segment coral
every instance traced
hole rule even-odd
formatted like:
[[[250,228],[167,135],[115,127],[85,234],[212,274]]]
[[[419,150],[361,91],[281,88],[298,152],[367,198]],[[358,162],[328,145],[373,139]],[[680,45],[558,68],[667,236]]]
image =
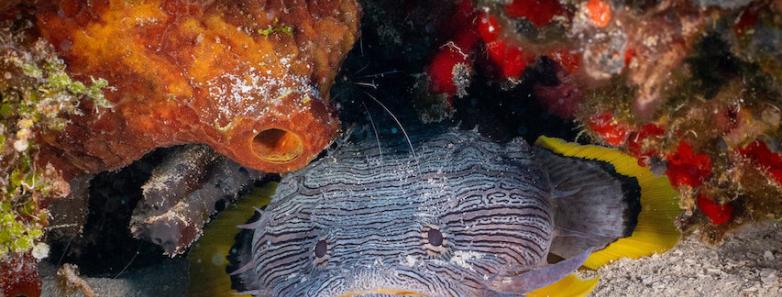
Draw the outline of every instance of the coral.
[[[562,72],[556,75],[569,86],[575,85],[582,89],[593,89],[592,85],[600,86],[605,81],[619,74],[626,74],[627,84],[635,88],[636,98],[632,108],[638,118],[648,118],[665,99],[660,93],[668,87],[667,73],[679,66],[702,32],[709,18],[706,12],[682,3],[668,2],[660,3],[654,8],[639,10],[628,7],[613,7],[610,2],[598,0],[582,1],[566,6],[555,0],[517,0],[506,4],[480,1],[476,9],[483,12],[477,27],[485,44],[485,52],[494,68],[497,77],[514,81],[521,81],[521,75],[528,65],[541,61],[544,57],[558,63]],[[542,98],[549,102],[556,101],[551,97],[563,91],[541,90]],[[579,95],[571,91],[564,91],[572,96],[574,102],[580,101]],[[554,109],[567,116],[568,112],[561,112],[561,108]]]
[[[634,10],[627,7],[612,8],[606,1],[589,1],[584,5],[580,6],[574,17],[571,33],[582,38],[578,41],[583,51],[583,70],[585,75],[592,80],[605,80],[620,74],[626,76],[626,84],[635,88],[635,97],[632,103],[632,109],[635,117],[645,120],[651,118],[666,98],[661,93],[670,87],[669,74],[679,66],[704,31],[706,22],[709,18],[706,12],[675,1],[663,1],[655,7],[642,11]]]
[[[48,43],[34,38],[28,32],[32,24],[20,19],[0,23],[0,84],[0,169],[0,263],[8,254],[28,253],[43,234],[43,229],[48,220],[48,214],[44,209],[48,199],[68,195],[69,186],[51,165],[38,163],[41,146],[37,135],[44,133],[59,133],[68,122],[67,116],[79,113],[78,105],[88,102],[100,108],[99,113],[109,106],[101,91],[107,83],[100,79],[93,79],[91,84],[85,84],[70,77],[65,71],[65,66]]]
[[[0,296],[24,296],[31,297],[40,296],[41,292],[41,282],[38,276],[37,265],[37,260],[29,253],[24,254],[15,254],[10,257],[3,258],[0,262]]]
[[[782,153],[772,152],[764,142],[760,141],[756,141],[739,150],[742,155],[749,158],[754,165],[758,166],[772,179],[779,185],[782,186]]]
[[[454,97],[463,97],[467,95],[466,89],[469,85],[473,71],[476,49],[479,39],[484,33],[479,33],[474,25],[476,13],[471,0],[463,0],[458,3],[455,10],[445,23],[441,33],[448,41],[443,44],[433,56],[426,71],[427,83],[423,87],[421,91],[423,99],[418,102],[419,108],[419,117],[425,122],[438,122],[452,115]]]
[[[143,187],[143,198],[134,209],[130,224],[130,230],[134,237],[152,242],[162,247],[165,254],[172,256],[182,253],[202,235],[204,226],[214,214],[235,200],[241,191],[264,177],[263,173],[245,168],[231,161],[221,157],[207,147],[200,145],[190,145],[173,150],[163,162],[153,170],[152,175]]]
[[[480,64],[482,71],[497,78],[507,85],[516,85],[520,80],[523,72],[534,56],[526,51],[522,42],[512,37],[507,37],[503,32],[503,25],[494,14],[480,10],[472,0],[460,0],[455,6],[452,13],[440,24],[439,39],[444,40],[436,53],[432,56],[424,78],[428,83],[419,96],[422,99],[417,101],[419,116],[424,122],[434,122],[441,121],[453,115],[453,101],[455,97],[462,98],[468,96],[467,89],[470,85],[476,62]],[[563,11],[558,2],[552,0],[515,1],[504,6],[507,15],[531,21],[536,24],[544,25],[549,23],[553,17]],[[530,10],[524,8],[532,3],[534,9]]]
[[[731,50],[737,55],[744,59],[757,63],[765,74],[774,81],[778,91],[782,85],[782,37],[782,18],[778,17],[782,9],[782,5],[778,2],[769,5],[763,1],[758,1],[741,10],[734,18],[733,29],[726,32],[726,38],[731,41]]]
[[[627,143],[627,150],[638,159],[640,165],[645,166],[650,165],[650,160],[657,155],[658,152],[654,146],[654,144],[660,142],[666,131],[655,124],[652,123],[643,125],[639,129],[639,131],[634,131],[628,136]]]
[[[470,49],[473,45],[475,41],[463,41],[444,45],[441,51],[438,52],[433,59],[430,67],[427,72],[430,78],[430,88],[432,92],[444,94],[450,98],[452,96],[463,96],[465,93],[465,89],[468,84],[469,76],[471,72],[472,64],[469,58]],[[473,38],[471,36],[466,38]]]
[[[700,210],[708,217],[713,224],[720,225],[730,222],[732,220],[733,212],[733,208],[731,204],[720,204],[715,202],[703,194],[697,196],[697,205]]]
[[[682,193],[681,206],[688,211],[678,220],[682,229],[701,228],[709,239],[718,240],[724,232],[746,221],[782,217],[782,167],[779,163],[782,132],[782,74],[780,63],[782,50],[782,4],[770,1],[733,1],[729,3],[710,1],[621,2],[598,0],[569,1],[525,0],[503,1],[477,0],[455,3],[454,11],[471,18],[459,24],[468,26],[480,36],[479,45],[468,52],[468,65],[476,70],[457,97],[446,91],[451,107],[466,99],[464,106],[474,106],[470,91],[492,89],[511,90],[499,96],[530,94],[512,90],[530,88],[534,99],[550,113],[566,120],[575,120],[594,141],[623,149],[637,158],[638,163],[668,177]],[[444,45],[455,40],[453,36],[439,32]],[[440,20],[447,27],[453,27],[453,15]],[[430,61],[435,65],[439,62],[437,52]],[[446,118],[455,112],[451,111],[438,118]]]
[[[698,227],[704,230],[704,236],[710,240],[719,240],[725,231],[746,221],[781,217],[782,203],[778,197],[782,188],[777,180],[779,153],[773,149],[779,146],[781,96],[778,79],[773,75],[773,62],[765,63],[762,57],[769,57],[758,44],[747,46],[748,39],[758,38],[754,30],[759,26],[769,27],[772,22],[758,20],[774,11],[773,6],[759,2],[742,9],[734,11],[715,10],[708,14],[709,27],[703,27],[703,14],[694,12],[679,14],[681,21],[689,23],[693,30],[704,33],[694,35],[677,30],[670,31],[668,22],[650,21],[659,27],[633,30],[637,32],[656,30],[670,34],[680,41],[677,46],[669,45],[670,50],[664,64],[675,61],[664,68],[656,64],[661,56],[645,54],[636,45],[621,79],[612,81],[609,86],[600,87],[587,99],[577,117],[586,124],[586,131],[596,139],[610,145],[624,148],[647,166],[660,168],[682,192],[682,206],[689,211],[680,220],[682,228]],[[627,141],[622,143],[589,123],[594,118],[593,113],[607,113],[617,115],[615,121],[629,131]],[[643,79],[635,79],[633,72],[645,67],[649,70]],[[764,35],[764,42],[772,45],[780,42],[778,36]],[[616,93],[616,84],[629,87],[628,91]],[[654,86],[643,84],[655,81]]]
[[[604,140],[608,144],[615,146],[622,145],[626,140],[628,133],[628,128],[623,124],[616,121],[611,113],[606,112],[592,116],[587,121],[587,127]]]
[[[708,154],[695,153],[691,145],[682,140],[675,151],[667,157],[667,161],[666,174],[670,180],[671,184],[677,187],[688,186],[696,188],[703,184],[704,181],[712,175],[712,161]]]
[[[519,46],[504,40],[497,40],[486,44],[486,47],[489,58],[497,67],[497,76],[510,80],[515,80],[519,78],[529,62],[530,59],[528,54]]]
[[[73,79],[65,71],[65,65],[54,53],[53,48],[46,42],[32,37],[29,33],[32,24],[19,18],[7,21],[0,21],[0,108],[0,296],[40,296],[40,283],[37,272],[37,261],[48,256],[48,245],[39,242],[48,223],[48,212],[44,209],[51,199],[68,195],[69,186],[51,165],[38,163],[41,145],[37,135],[44,133],[59,133],[68,122],[67,116],[79,113],[78,105],[88,102],[101,109],[110,106],[103,96],[101,90],[107,83],[100,79],[93,79],[89,85]],[[4,12],[5,7],[0,7],[0,12]]]
[[[270,172],[285,172],[303,167],[333,140],[340,122],[334,117],[328,96],[333,79],[344,56],[356,40],[360,15],[357,4],[353,0],[330,1],[229,1],[185,2],[156,0],[142,1],[113,0],[96,3],[63,0],[39,2],[36,13],[37,23],[43,37],[53,44],[69,66],[68,71],[77,78],[103,77],[112,86],[105,95],[115,106],[110,112],[98,116],[87,103],[83,107],[83,115],[72,117],[63,134],[46,136],[50,162],[62,160],[58,166],[68,176],[121,168],[155,148],[187,143],[203,143],[246,166]]]
[[[544,26],[550,23],[555,16],[564,14],[566,9],[556,0],[514,0],[504,6],[504,11],[507,16],[513,18],[524,18],[533,24],[538,27]]]
[[[589,0],[586,5],[586,10],[587,14],[593,25],[599,28],[604,28],[608,26],[612,18],[612,10],[611,6],[607,2],[600,0]]]

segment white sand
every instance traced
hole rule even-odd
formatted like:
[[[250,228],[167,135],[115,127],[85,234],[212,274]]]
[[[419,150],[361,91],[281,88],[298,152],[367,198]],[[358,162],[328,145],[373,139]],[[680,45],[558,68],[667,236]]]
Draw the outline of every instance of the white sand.
[[[664,254],[634,261],[626,260],[617,261],[599,270],[601,281],[591,296],[706,296],[711,297],[732,296],[782,296],[782,223],[777,222],[743,227],[731,234],[721,246],[713,246],[700,242],[696,235],[682,241],[678,246]]]

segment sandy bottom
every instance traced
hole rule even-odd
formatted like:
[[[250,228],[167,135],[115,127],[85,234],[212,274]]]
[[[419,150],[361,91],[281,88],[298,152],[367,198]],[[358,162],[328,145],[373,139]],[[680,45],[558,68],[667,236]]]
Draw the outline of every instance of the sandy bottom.
[[[683,241],[675,248],[666,253],[639,260],[620,260],[597,271],[584,273],[585,278],[598,274],[602,280],[591,296],[706,296],[710,297],[757,296],[782,296],[782,223],[777,222],[744,227],[736,231],[720,246],[711,246],[701,242],[694,236]],[[184,296],[186,288],[186,261],[175,259],[157,266],[125,273],[118,278],[84,278],[99,297],[121,297]],[[84,296],[76,292],[68,294],[57,287],[52,266],[44,265],[42,272],[44,276],[44,296]]]
[[[720,246],[710,246],[699,241],[696,235],[686,239],[673,249],[663,254],[637,260],[620,260],[597,271],[602,280],[591,296],[702,296],[715,297],[720,296],[782,296],[782,223],[776,222],[743,227],[736,231]]]
[[[177,297],[186,295],[187,277],[187,261],[183,258],[171,260],[156,266],[125,272],[116,277],[95,278],[87,277],[83,278],[93,290],[96,296],[103,297]],[[40,270],[43,276],[42,297],[80,297],[85,295],[78,291],[67,291],[57,284],[56,271],[53,265],[42,264]]]

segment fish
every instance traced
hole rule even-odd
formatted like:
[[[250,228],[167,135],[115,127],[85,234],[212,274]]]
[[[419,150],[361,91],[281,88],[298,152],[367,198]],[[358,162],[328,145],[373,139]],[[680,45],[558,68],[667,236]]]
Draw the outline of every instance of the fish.
[[[580,279],[572,273],[582,267],[595,268],[622,257],[635,258],[670,249],[680,237],[672,222],[678,212],[677,195],[665,178],[657,176],[637,164],[633,158],[608,148],[574,144],[542,136],[533,146],[520,138],[504,143],[494,142],[475,131],[444,127],[411,129],[409,139],[382,143],[373,135],[359,133],[302,170],[283,176],[267,208],[257,211],[255,221],[239,226],[248,233],[237,237],[232,275],[234,286],[244,294],[268,297],[310,296],[331,297],[370,297],[403,296],[456,297],[481,296],[493,297],[558,295],[563,296],[586,296],[597,283],[597,279]]]

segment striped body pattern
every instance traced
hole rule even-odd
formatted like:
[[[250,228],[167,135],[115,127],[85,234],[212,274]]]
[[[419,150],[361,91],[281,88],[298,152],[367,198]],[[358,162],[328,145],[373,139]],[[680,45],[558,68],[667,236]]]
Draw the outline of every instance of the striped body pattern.
[[[254,227],[251,249],[249,290],[259,296],[280,297],[303,296],[420,296],[441,297],[480,296],[518,296],[495,292],[487,284],[499,277],[519,274],[545,263],[554,232],[554,220],[548,178],[534,161],[531,147],[521,139],[498,145],[473,131],[444,130],[436,134],[413,134],[411,140],[412,152],[407,141],[380,144],[371,137],[342,145],[305,169],[284,177],[272,201]]]

